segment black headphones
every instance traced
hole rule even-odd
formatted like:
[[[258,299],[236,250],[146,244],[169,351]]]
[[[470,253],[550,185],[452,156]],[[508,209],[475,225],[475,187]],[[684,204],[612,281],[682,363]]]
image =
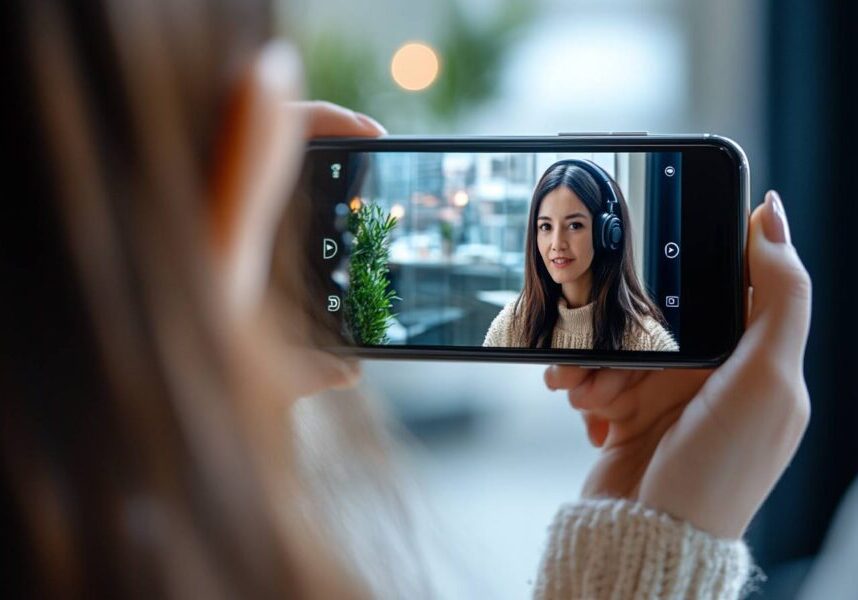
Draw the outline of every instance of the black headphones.
[[[623,239],[623,228],[622,221],[618,213],[619,201],[611,179],[607,172],[595,163],[589,160],[581,159],[565,159],[556,162],[548,169],[549,171],[560,165],[574,165],[588,172],[595,180],[602,192],[606,209],[595,217],[593,230],[595,251],[614,251],[621,247]]]

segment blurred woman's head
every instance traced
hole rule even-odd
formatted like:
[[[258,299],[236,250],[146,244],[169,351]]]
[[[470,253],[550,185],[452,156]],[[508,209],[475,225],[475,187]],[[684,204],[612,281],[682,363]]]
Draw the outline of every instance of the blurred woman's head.
[[[623,235],[617,249],[600,248],[595,244],[601,215],[608,210],[606,193],[587,170],[571,161],[559,161],[547,169],[535,187],[530,206],[526,236],[524,286],[515,310],[523,319],[521,344],[530,347],[550,347],[553,330],[558,318],[558,303],[566,290],[567,295],[574,293],[586,303],[593,302],[593,348],[603,350],[621,350],[624,335],[631,326],[643,326],[643,316],[653,316],[660,319],[660,313],[645,293],[635,270],[628,210],[622,192],[614,181],[609,180],[619,204],[613,209],[622,222]]]
[[[15,224],[4,218],[3,276],[14,280],[15,293],[3,302],[2,411],[4,531],[14,531],[21,542],[21,576],[49,595],[99,595],[291,597],[360,595],[318,533],[301,514],[314,504],[302,496],[308,487],[299,480],[284,404],[349,374],[341,362],[305,348],[311,326],[295,293],[280,299],[277,313],[289,315],[286,327],[273,327],[267,283],[275,234],[299,166],[304,122],[286,103],[301,96],[301,69],[294,50],[269,40],[272,18],[269,3],[261,0],[172,2],[165,0],[104,0],[62,3],[51,0],[11,0],[5,3],[4,69],[10,113],[8,133],[15,140],[20,166],[9,185],[20,190]],[[301,291],[301,269],[294,269],[286,287]],[[281,243],[301,243],[288,234]]]

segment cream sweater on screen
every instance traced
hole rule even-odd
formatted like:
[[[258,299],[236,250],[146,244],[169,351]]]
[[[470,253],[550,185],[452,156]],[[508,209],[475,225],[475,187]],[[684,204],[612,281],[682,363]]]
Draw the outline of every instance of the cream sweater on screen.
[[[592,339],[593,303],[577,308],[569,308],[561,296],[558,305],[558,320],[553,331],[551,348],[568,349],[592,349]],[[633,351],[678,351],[678,345],[669,332],[652,317],[645,317],[645,331],[635,327],[625,334],[622,349]],[[506,305],[492,322],[486,335],[483,346],[490,347],[518,347],[522,345],[517,342],[520,325],[514,315],[515,299]]]
[[[548,544],[543,554],[534,593],[536,600],[609,600],[643,599],[734,600],[764,578],[752,564],[748,549],[744,541],[719,539],[666,515],[629,501],[609,499],[590,499],[560,508],[550,528]]]

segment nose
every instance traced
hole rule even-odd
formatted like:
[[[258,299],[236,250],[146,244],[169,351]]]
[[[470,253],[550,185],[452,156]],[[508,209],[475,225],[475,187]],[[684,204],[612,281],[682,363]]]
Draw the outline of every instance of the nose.
[[[553,231],[551,242],[551,250],[564,250],[568,247],[568,243],[565,238],[562,229],[558,228]]]

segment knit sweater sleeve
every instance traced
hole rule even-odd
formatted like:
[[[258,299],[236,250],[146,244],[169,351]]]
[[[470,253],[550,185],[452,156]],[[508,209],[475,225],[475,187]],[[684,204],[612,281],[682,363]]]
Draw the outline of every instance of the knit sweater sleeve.
[[[718,539],[685,523],[634,502],[611,499],[589,499],[561,507],[550,527],[548,545],[543,555],[534,594],[536,600],[552,600],[585,598],[589,600],[638,598],[735,599],[742,592],[752,568],[750,555],[744,541]]]

